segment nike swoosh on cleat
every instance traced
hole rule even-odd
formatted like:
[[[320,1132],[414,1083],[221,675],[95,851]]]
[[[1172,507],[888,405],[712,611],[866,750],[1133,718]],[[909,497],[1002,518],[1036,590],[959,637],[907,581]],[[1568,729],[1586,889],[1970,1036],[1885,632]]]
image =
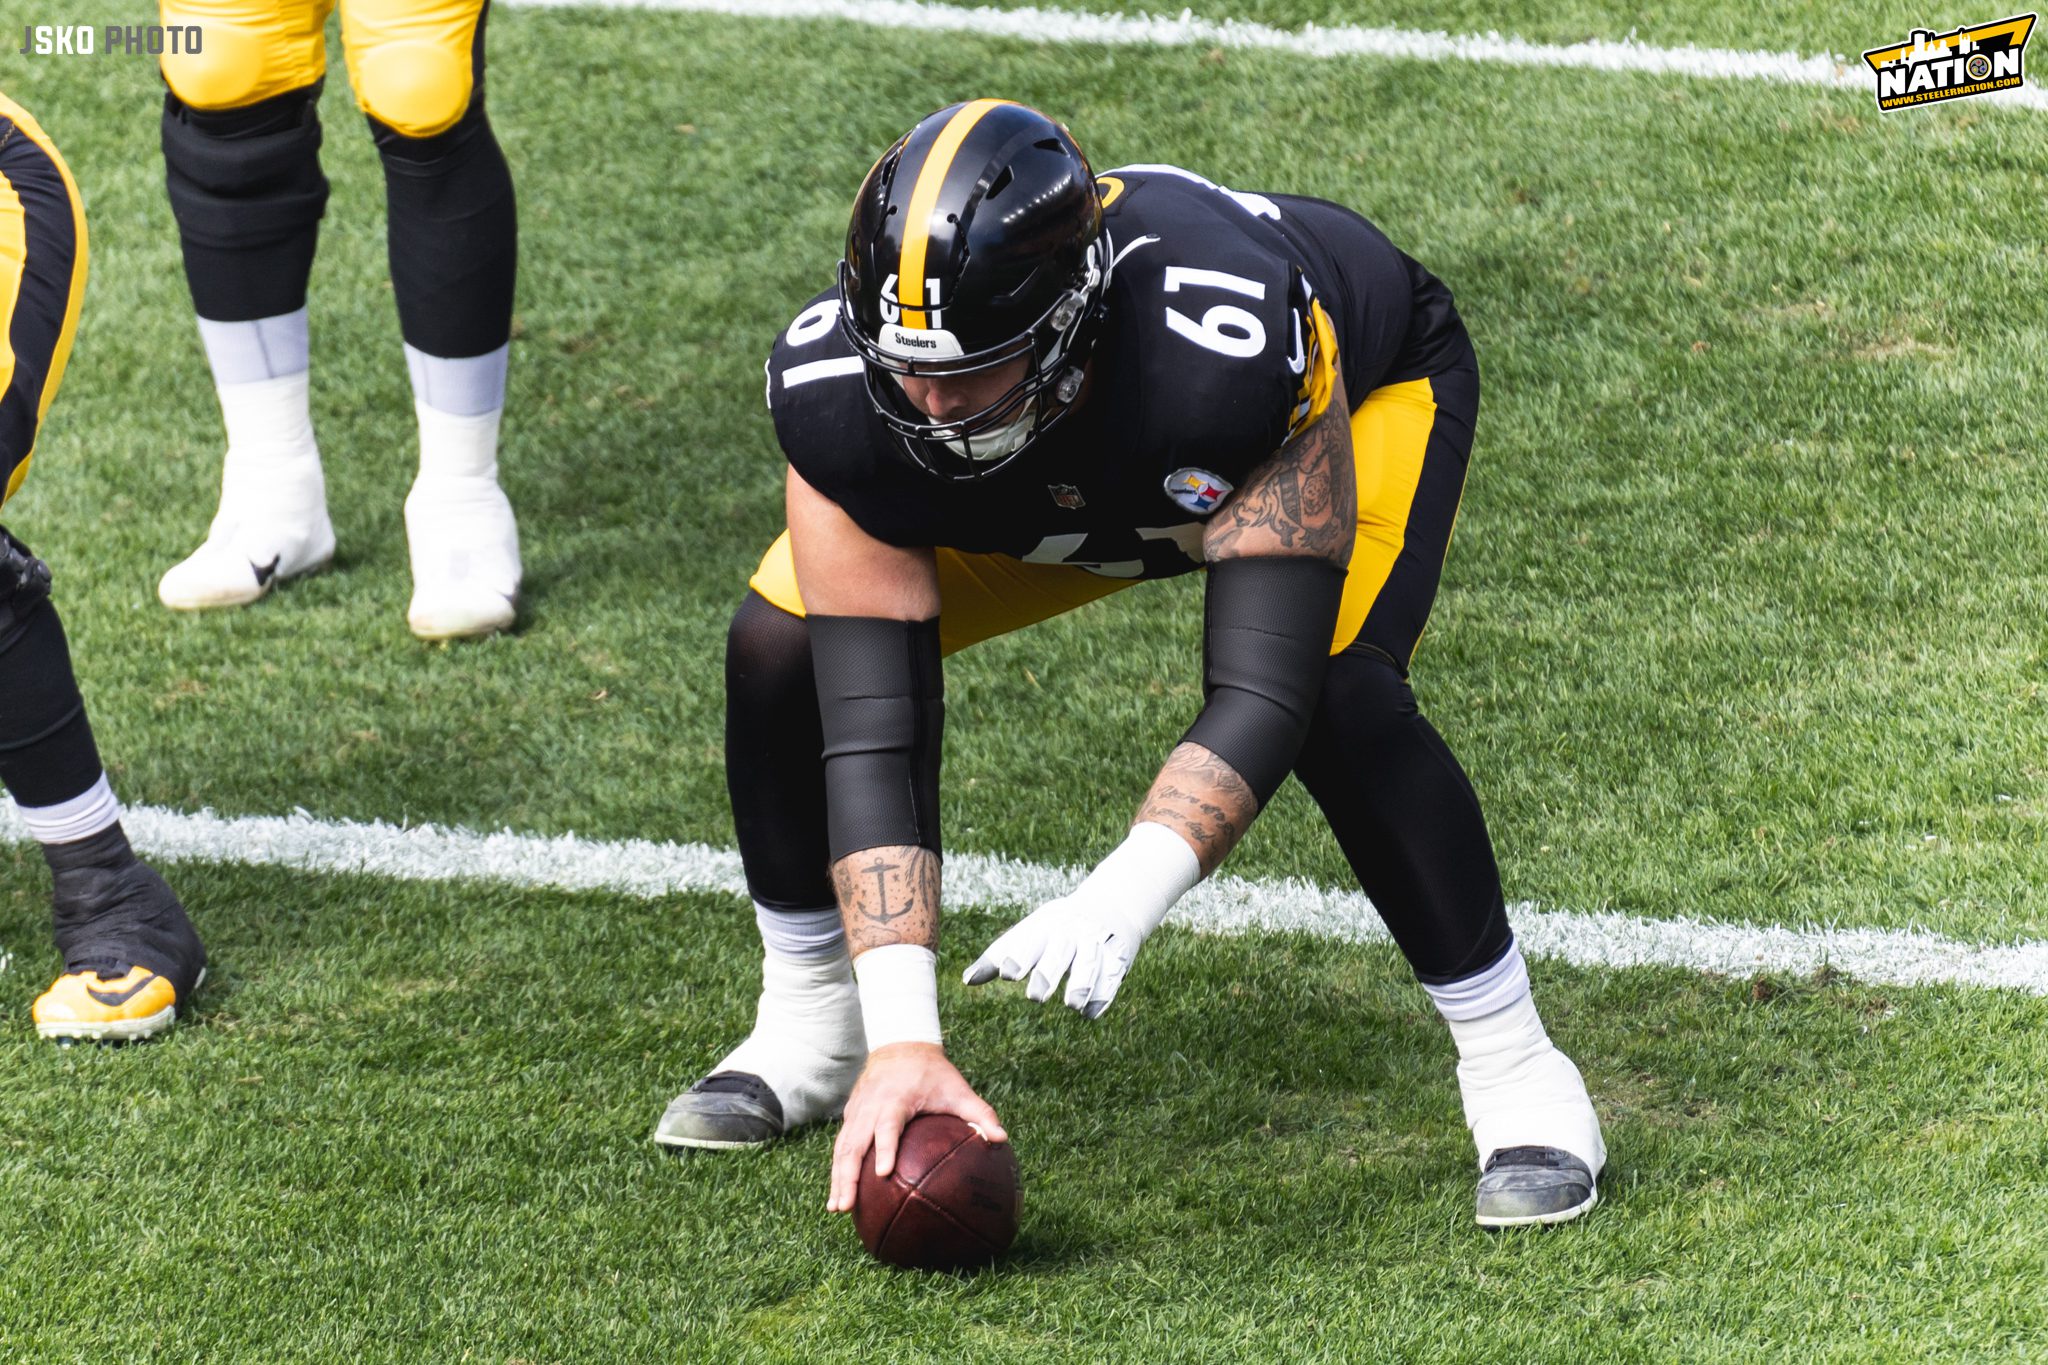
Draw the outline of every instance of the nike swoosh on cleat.
[[[150,973],[142,980],[124,991],[116,992],[103,991],[88,987],[87,994],[93,999],[104,1006],[117,1007],[124,1004],[157,978],[156,974]]]
[[[281,562],[281,555],[274,557],[268,565],[261,566],[251,564],[258,586],[266,586],[275,574]]]

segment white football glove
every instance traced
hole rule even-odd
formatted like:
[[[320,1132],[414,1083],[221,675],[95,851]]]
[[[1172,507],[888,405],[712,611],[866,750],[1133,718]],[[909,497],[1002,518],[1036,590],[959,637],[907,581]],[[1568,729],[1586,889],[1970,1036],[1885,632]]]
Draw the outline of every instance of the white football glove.
[[[981,984],[998,976],[1015,981],[1030,976],[1026,995],[1035,1002],[1051,999],[1063,975],[1069,979],[1063,1002],[1092,1020],[1107,1010],[1145,939],[1159,926],[1174,903],[1200,880],[1200,864],[1192,848],[1169,827],[1149,821],[1135,824],[1126,839],[1071,893],[1041,906],[1002,934],[964,973],[965,984]]]

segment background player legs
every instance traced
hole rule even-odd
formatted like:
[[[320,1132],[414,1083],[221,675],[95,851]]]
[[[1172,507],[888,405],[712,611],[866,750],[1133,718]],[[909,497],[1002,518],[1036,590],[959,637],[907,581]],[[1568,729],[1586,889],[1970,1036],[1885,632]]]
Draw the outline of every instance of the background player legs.
[[[32,1008],[39,1032],[51,1037],[142,1038],[168,1027],[203,975],[205,951],[178,901],[158,875],[136,858],[119,823],[119,808],[106,778],[73,672],[67,640],[50,596],[51,570],[19,541],[0,527],[0,778],[53,872],[53,928],[64,971]],[[0,337],[0,454],[1,502],[19,486],[32,463],[41,423],[63,379],[82,302],[89,254],[86,225],[75,185],[51,142],[27,114],[0,96]]]
[[[484,99],[485,6],[478,0],[349,0],[343,7],[343,35],[352,79],[386,176],[388,256],[419,428],[419,472],[405,505],[415,589],[407,617],[415,633],[430,639],[488,634],[512,625],[522,578],[518,534],[511,506],[498,481],[497,448],[505,393],[517,260],[516,204],[511,173],[488,120]]]
[[[120,808],[103,770],[56,608],[48,599],[50,571],[11,536],[0,530],[0,740],[0,777],[29,833],[40,843],[53,876],[53,931],[64,964],[61,976],[32,1008],[39,1033],[56,1038],[141,1039],[168,1027],[203,977],[206,952],[176,896],[156,873],[136,857],[119,822]]]
[[[228,435],[218,511],[202,545],[161,579],[158,594],[165,605],[182,611],[247,604],[264,595],[275,582],[318,569],[331,560],[335,545],[309,409],[309,349],[306,291],[328,188],[317,159],[322,135],[316,109],[321,87],[317,74],[311,83],[245,106],[207,109],[188,104],[174,89],[164,97],[162,136],[169,196],[179,228],[186,275]],[[181,72],[187,88],[206,89],[205,73]]]

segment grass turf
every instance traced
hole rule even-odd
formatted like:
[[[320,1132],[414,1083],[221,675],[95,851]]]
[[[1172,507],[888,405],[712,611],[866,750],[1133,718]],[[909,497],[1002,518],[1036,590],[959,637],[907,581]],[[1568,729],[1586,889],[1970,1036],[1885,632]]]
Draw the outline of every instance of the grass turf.
[[[926,109],[967,94],[1014,92],[1067,118],[1099,164],[1172,159],[1242,187],[1305,190],[1354,203],[1451,283],[1479,342],[1487,385],[1475,470],[1417,688],[1480,784],[1513,897],[1648,913],[1927,926],[1990,939],[2043,933],[2044,587],[2044,255],[2033,222],[2048,163],[2032,117],[1964,107],[1882,118],[1853,95],[1549,72],[922,40],[843,26],[504,10],[492,22],[492,109],[521,185],[523,266],[505,477],[524,519],[532,602],[523,634],[474,648],[422,649],[403,632],[410,416],[384,267],[377,166],[336,73],[327,103],[331,207],[314,284],[315,398],[343,550],[336,570],[243,614],[170,618],[152,587],[210,516],[220,441],[161,189],[147,60],[9,61],[6,87],[57,135],[89,196],[96,268],[76,357],[10,526],[51,559],[99,734],[129,801],[728,842],[717,720],[723,619],[780,518],[757,366],[772,333],[826,277],[849,191],[878,148]],[[1983,994],[1542,969],[1545,1008],[1612,1117],[1617,1166],[1593,1221],[1548,1237],[1483,1238],[1468,1226],[1469,1165],[1442,1035],[1385,950],[1162,938],[1105,1029],[1090,1031],[1002,996],[948,996],[961,1061],[1018,1129],[1031,1185],[1031,1229],[1011,1273],[958,1283],[881,1275],[821,1211],[822,1136],[744,1164],[668,1161],[642,1142],[662,1101],[745,1026],[752,959],[744,915],[709,899],[665,904],[192,866],[176,869],[218,961],[198,1026],[148,1050],[54,1052],[26,1037],[25,1008],[48,969],[36,860],[16,855],[5,879],[5,1244],[19,1248],[0,1305],[0,1354],[62,1358],[112,1304],[147,1308],[133,1357],[331,1358],[891,1355],[1206,1358],[2016,1355],[2042,1328],[2035,1278],[2041,1003]],[[1102,851],[1198,701],[1194,583],[1146,587],[953,663],[947,821],[957,846],[1079,863]],[[1263,820],[1231,870],[1343,881],[1342,863],[1296,792]],[[952,965],[995,926],[968,914],[947,929]],[[1473,26],[1545,34],[1515,9]]]
[[[780,520],[777,460],[757,389],[767,339],[827,275],[846,195],[878,147],[928,107],[969,91],[1012,90],[1069,118],[1098,162],[1173,159],[1244,187],[1304,189],[1358,205],[1452,284],[1478,341],[1486,386],[1474,474],[1416,685],[1488,801],[1512,895],[1582,908],[1929,927],[1994,939],[2048,929],[2039,875],[2048,708],[2034,602],[2048,600],[2042,468],[2045,284],[2031,217],[2048,165],[2032,117],[1964,109],[1882,118],[1845,94],[1504,70],[1480,88],[1445,67],[946,41],[906,55],[898,37],[850,26],[508,11],[493,30],[493,106],[522,188],[524,265],[504,469],[524,522],[531,600],[526,634],[473,649],[421,650],[406,637],[400,501],[410,472],[410,417],[383,265],[377,164],[334,82],[327,163],[336,188],[314,281],[315,395],[341,540],[339,568],[247,613],[173,619],[152,603],[154,577],[194,543],[212,509],[220,439],[159,182],[147,61],[23,62],[25,98],[66,145],[92,200],[98,265],[74,367],[10,526],[52,558],[98,726],[128,800],[727,841],[718,722],[723,621]],[[1194,583],[1151,586],[954,661],[947,820],[959,846],[1078,863],[1100,852],[1197,704]],[[1347,877],[1306,803],[1291,792],[1252,835],[1236,871]],[[1962,259],[1995,271],[1998,290],[1955,287]]]
[[[1033,9],[1109,13],[1178,15],[1184,8],[1209,21],[1236,19],[1294,31],[1311,24],[1327,27],[1392,27],[1460,35],[1494,33],[1554,44],[1631,39],[1659,47],[1692,46],[1801,55],[1834,54],[1861,68],[1861,52],[1905,40],[1914,27],[1953,28],[1959,21],[1980,22],[2003,15],[1972,11],[1935,18],[1908,0],[1869,0],[1853,7],[1823,0],[1777,0],[1765,10],[1728,0],[1705,0],[1701,3],[1633,3],[1629,0],[1560,0],[1540,4],[1519,0],[1211,0],[1195,5],[1146,4],[1142,2],[1078,4],[1065,0],[941,0],[958,8]],[[1489,69],[1464,68],[1468,82],[1489,81]]]
[[[1004,990],[944,987],[955,1053],[1015,1132],[1027,1178],[1025,1233],[1003,1271],[962,1279],[897,1274],[864,1261],[848,1224],[823,1212],[826,1132],[760,1154],[672,1156],[646,1141],[661,1104],[750,1019],[751,924],[730,904],[692,897],[660,902],[188,865],[172,872],[208,915],[221,967],[193,1022],[158,1045],[57,1050],[11,1028],[0,1045],[0,1238],[11,1250],[0,1302],[0,1353],[11,1359],[710,1360],[1518,1360],[2015,1358],[2048,1327],[2035,1282],[2041,1245],[2026,1209],[2044,1189],[2035,1118],[2048,1100],[2048,1002],[1963,991],[1875,992],[1840,979],[1727,982],[1668,972],[1538,971],[1552,1028],[1584,1062],[1616,1152],[1600,1209],[1570,1228],[1495,1236],[1470,1226],[1471,1162],[1442,1029],[1392,953],[1288,936],[1234,944],[1164,933],[1108,1017],[1093,1026]],[[944,966],[955,970],[997,925],[970,913],[950,921]],[[6,1016],[17,1019],[39,979],[34,955],[0,980]],[[10,942],[37,932],[35,898],[11,896],[0,924]],[[13,857],[9,883],[32,882],[31,855]]]

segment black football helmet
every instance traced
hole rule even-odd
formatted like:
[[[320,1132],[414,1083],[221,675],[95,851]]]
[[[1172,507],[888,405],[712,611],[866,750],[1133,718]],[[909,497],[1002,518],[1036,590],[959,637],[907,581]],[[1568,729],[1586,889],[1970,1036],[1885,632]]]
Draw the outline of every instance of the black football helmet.
[[[1112,259],[1093,171],[1067,131],[1041,113],[1009,101],[977,100],[950,106],[924,118],[880,158],[862,184],[853,210],[840,275],[843,331],[865,362],[869,398],[903,450],[917,465],[946,480],[985,477],[1014,458],[1067,414],[1081,388],[1084,366],[1102,317]],[[963,374],[999,366],[1028,357],[1024,375],[991,404],[968,416],[937,423],[908,401],[900,377]]]

